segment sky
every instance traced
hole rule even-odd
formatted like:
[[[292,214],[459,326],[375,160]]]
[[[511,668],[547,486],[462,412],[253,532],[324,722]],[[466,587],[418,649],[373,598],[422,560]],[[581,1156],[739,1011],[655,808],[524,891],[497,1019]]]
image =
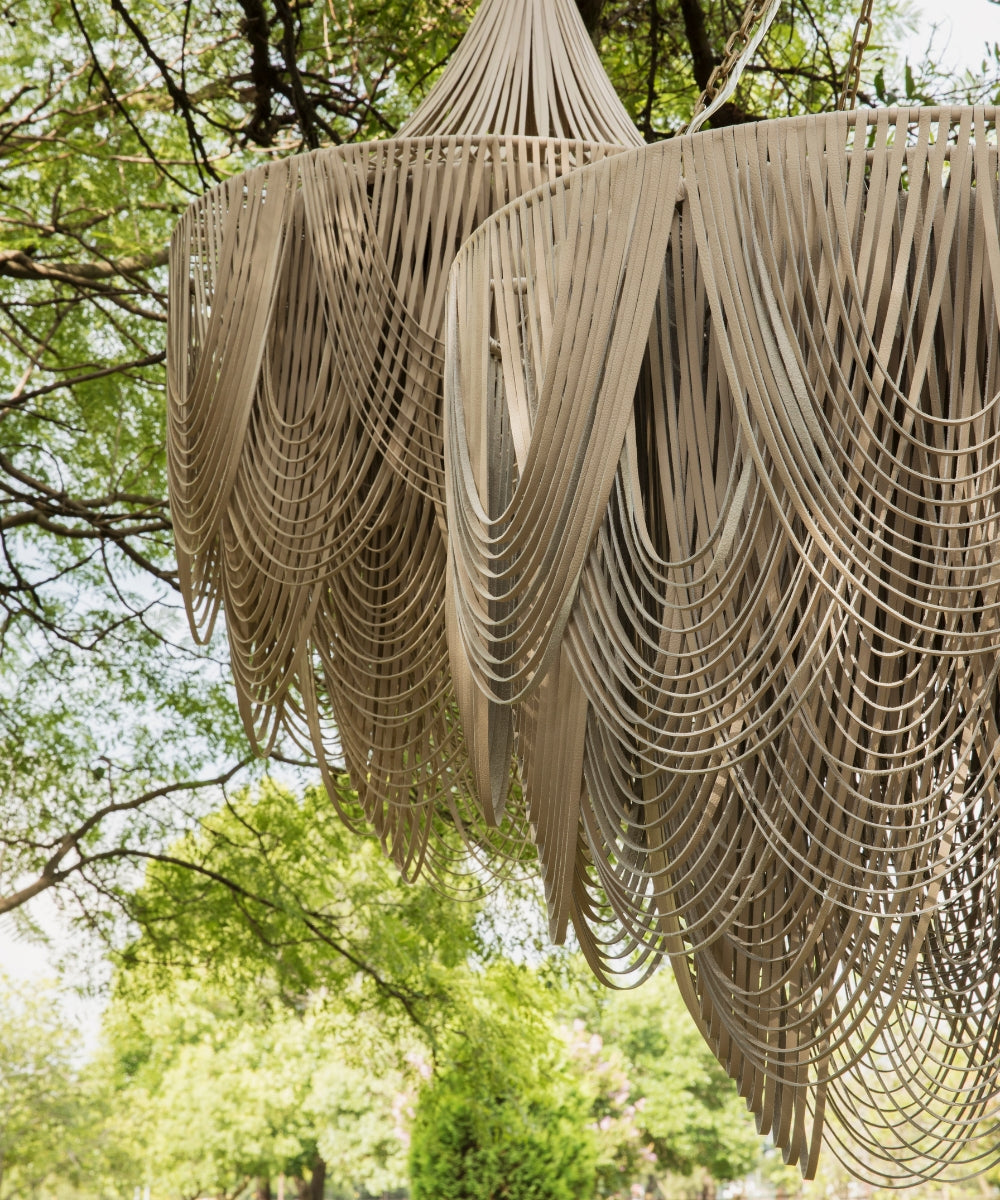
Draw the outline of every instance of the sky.
[[[979,65],[983,55],[984,43],[1000,41],[1000,5],[989,0],[948,0],[944,3],[933,0],[923,0],[919,28],[905,43],[905,49],[912,58],[921,56],[935,27],[934,46],[942,63],[952,69]]]
[[[45,948],[35,945],[11,935],[7,930],[0,931],[0,969],[16,978],[27,978],[51,972],[49,956]]]
[[[97,1048],[104,999],[97,994],[81,995],[72,989],[73,979],[59,980],[56,966],[57,958],[68,949],[69,937],[57,910],[47,897],[38,897],[32,910],[33,919],[47,931],[52,940],[51,950],[17,935],[11,917],[0,918],[0,971],[19,984],[26,984],[31,988],[41,981],[51,984],[61,982],[59,998],[67,1023],[79,1031],[81,1055],[88,1056]],[[94,982],[89,978],[78,982],[90,985]]]
[[[42,974],[53,975],[54,971],[49,953],[44,947],[33,943],[16,932],[13,918],[0,918],[0,970],[13,977],[23,979]],[[49,929],[58,928],[58,917],[51,905],[41,903],[32,910],[37,921]]]

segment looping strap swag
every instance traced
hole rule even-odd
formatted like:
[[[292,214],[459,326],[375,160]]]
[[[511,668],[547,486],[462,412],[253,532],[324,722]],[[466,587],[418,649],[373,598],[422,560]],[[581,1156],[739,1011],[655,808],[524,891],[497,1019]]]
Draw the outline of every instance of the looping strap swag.
[[[841,113],[703,132],[646,148],[610,87],[571,0],[487,0],[448,70],[395,140],[321,150],[229,179],[190,207],[173,235],[168,353],[168,458],[180,577],[195,636],[205,640],[223,611],[240,709],[255,747],[265,754],[284,730],[315,755],[345,820],[375,834],[409,878],[424,870],[445,886],[471,854],[477,879],[537,851],[554,940],[573,930],[597,975],[634,984],[668,958],[694,1020],[785,1158],[813,1174],[822,1138],[860,1176],[882,1183],[958,1176],[995,1161],[999,1063],[1000,672],[1000,206],[994,110],[950,109]],[[359,799],[355,810],[337,785],[344,768]]]

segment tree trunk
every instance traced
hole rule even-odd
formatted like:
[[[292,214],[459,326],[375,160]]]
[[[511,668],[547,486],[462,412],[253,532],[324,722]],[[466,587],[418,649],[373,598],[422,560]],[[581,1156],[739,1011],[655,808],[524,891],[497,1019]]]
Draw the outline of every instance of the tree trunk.
[[[717,61],[708,33],[702,0],[679,0],[686,36],[691,52],[692,68],[697,86],[703,90],[706,86]],[[752,118],[730,100],[723,104],[710,120],[709,127],[713,128],[745,122]]]
[[[595,40],[601,16],[607,0],[576,0],[578,9],[588,31]]]
[[[326,1164],[324,1159],[317,1154],[313,1164],[312,1172],[309,1184],[309,1200],[323,1200],[326,1172]]]
[[[695,80],[699,88],[704,89],[716,64],[714,52],[707,31],[704,11],[699,0],[680,0],[680,7],[684,23],[685,33],[691,51],[692,67]]]

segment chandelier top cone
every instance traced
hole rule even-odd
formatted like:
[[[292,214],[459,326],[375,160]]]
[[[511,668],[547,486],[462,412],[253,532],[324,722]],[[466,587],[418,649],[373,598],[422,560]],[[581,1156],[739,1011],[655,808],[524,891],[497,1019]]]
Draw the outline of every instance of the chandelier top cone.
[[[533,137],[582,139],[625,146],[640,145],[644,142],[610,83],[572,0],[484,0],[473,22],[439,80],[399,132],[400,138],[434,135],[506,133]]]

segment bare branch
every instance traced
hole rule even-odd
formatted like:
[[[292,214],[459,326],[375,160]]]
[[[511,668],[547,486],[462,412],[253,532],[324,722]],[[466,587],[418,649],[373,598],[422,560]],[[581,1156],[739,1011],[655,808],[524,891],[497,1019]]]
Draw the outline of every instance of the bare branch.
[[[84,288],[92,286],[97,282],[119,276],[126,277],[165,265],[169,256],[169,249],[165,247],[152,253],[106,262],[60,263],[56,265],[37,260],[20,250],[0,250],[0,275],[18,279],[43,280],[65,283]]]
[[[94,370],[27,391],[19,391],[12,395],[7,404],[0,408],[0,417],[9,408],[16,404],[20,405],[59,390],[72,388],[84,383],[115,374],[123,374],[129,371],[160,364],[166,359],[165,351],[161,351],[124,363],[117,363],[107,367]]]
[[[193,864],[137,848],[121,846],[85,854],[80,849],[83,839],[110,816],[144,808],[156,800],[213,787],[222,787],[253,761],[252,756],[241,760],[227,770],[210,778],[166,784],[143,792],[127,801],[107,803],[63,836],[54,852],[44,863],[35,879],[15,891],[0,897],[0,915],[16,910],[38,895],[56,886],[92,865],[113,860],[155,859],[193,868]],[[74,862],[65,863],[65,859],[74,851],[78,857]],[[227,882],[219,876],[218,882]]]

